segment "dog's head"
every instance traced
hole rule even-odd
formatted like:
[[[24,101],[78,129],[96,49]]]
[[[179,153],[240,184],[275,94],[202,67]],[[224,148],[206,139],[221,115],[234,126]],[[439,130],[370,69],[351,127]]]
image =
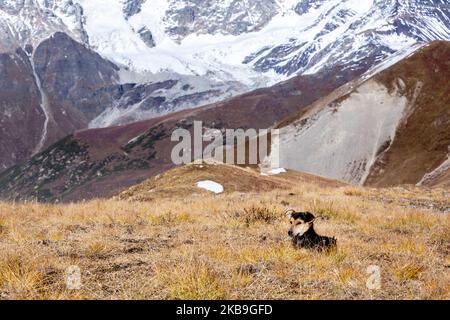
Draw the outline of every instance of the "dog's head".
[[[300,236],[306,233],[309,229],[313,227],[313,224],[316,218],[312,213],[308,212],[296,212],[292,210],[285,212],[289,219],[291,226],[288,233],[289,236],[292,237]]]

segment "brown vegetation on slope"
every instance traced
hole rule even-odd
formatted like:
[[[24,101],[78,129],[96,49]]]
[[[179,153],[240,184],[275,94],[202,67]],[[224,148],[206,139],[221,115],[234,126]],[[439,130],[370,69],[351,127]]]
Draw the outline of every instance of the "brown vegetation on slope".
[[[366,181],[366,185],[380,187],[404,184],[416,184],[428,173],[440,166],[448,158],[450,143],[450,42],[434,42],[409,58],[384,71],[375,78],[393,91],[398,84],[399,78],[405,84],[405,88],[398,88],[408,96],[409,104],[407,113],[397,131],[395,139],[387,151],[381,154],[374,166],[370,175]],[[428,185],[434,185],[431,180]]]
[[[342,70],[335,69],[313,75],[300,76],[269,88],[259,90],[215,104],[191,110],[187,110],[150,120],[120,127],[80,131],[59,142],[41,154],[34,157],[25,164],[11,168],[0,175],[0,194],[3,199],[38,199],[42,201],[74,201],[99,197],[108,197],[137,183],[175,167],[171,160],[171,150],[176,143],[170,141],[171,133],[178,128],[184,128],[192,132],[194,120],[202,121],[206,128],[228,129],[241,128],[266,129],[287,116],[298,111],[352,79],[359,76],[365,70]],[[138,137],[137,141],[130,144],[130,140]],[[73,145],[77,148],[78,153],[73,153]],[[58,164],[63,164],[61,169]]]
[[[224,188],[224,193],[229,194],[237,192],[242,193],[253,193],[266,192],[276,190],[287,190],[301,183],[309,183],[324,187],[341,187],[347,185],[344,183],[324,178],[305,173],[290,171],[275,175],[265,176],[260,173],[258,169],[247,167],[239,167],[216,162],[202,163],[199,162],[184,166],[178,167],[148,180],[129,189],[119,194],[117,198],[121,200],[146,201],[150,201],[154,199],[193,196],[203,196],[210,192],[197,188],[197,182],[208,180],[221,184]]]

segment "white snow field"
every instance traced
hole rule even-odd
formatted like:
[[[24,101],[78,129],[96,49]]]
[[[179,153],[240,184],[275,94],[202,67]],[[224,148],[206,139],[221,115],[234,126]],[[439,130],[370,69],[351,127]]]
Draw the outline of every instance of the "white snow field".
[[[329,1],[300,15],[293,10],[300,1],[286,0],[278,0],[279,12],[260,30],[233,35],[221,31],[213,34],[195,33],[189,34],[181,40],[167,34],[167,28],[171,26],[166,13],[169,8],[180,5],[173,1],[161,0],[144,1],[140,12],[127,19],[123,16],[123,2],[119,0],[76,0],[82,6],[86,19],[86,28],[90,43],[98,52],[112,60],[128,66],[133,69],[155,73],[167,70],[186,75],[203,75],[213,71],[221,79],[239,81],[247,85],[253,85],[261,79],[261,73],[252,69],[258,58],[247,64],[242,63],[249,56],[291,43],[295,40],[299,47],[290,54],[280,59],[279,66],[287,65],[291,60],[306,50],[321,51],[339,38],[345,38],[351,25],[360,20],[365,19],[365,23],[358,30],[354,30],[355,47],[366,46],[365,31],[382,27],[384,22],[381,18],[382,12],[371,12],[374,0],[363,0]],[[382,39],[383,44],[396,50],[412,45],[416,41],[403,35],[390,34]],[[336,52],[332,51],[319,60],[307,65],[302,72],[313,73],[320,70]],[[144,27],[151,31],[156,44],[155,48],[149,48],[135,31]],[[274,84],[288,78],[271,70],[266,72],[266,85]],[[339,24],[338,28],[323,34],[323,30],[330,21]],[[217,4],[217,10],[228,10],[230,0]],[[341,17],[342,12],[348,12],[345,17]]]
[[[173,29],[186,27],[176,14],[180,10],[192,8],[193,1],[165,0],[52,0],[39,0],[26,2],[24,9],[22,2],[6,0],[0,2],[0,30],[4,31],[0,37],[4,40],[18,38],[23,46],[32,36],[35,45],[55,31],[63,31],[88,45],[106,58],[140,73],[149,72],[156,73],[169,71],[185,75],[207,76],[213,80],[238,81],[249,86],[266,86],[286,79],[298,73],[309,75],[337,62],[358,65],[358,60],[363,60],[374,46],[383,47],[384,57],[409,47],[418,42],[450,39],[448,7],[443,0],[441,4],[428,4],[423,1],[400,0],[396,1],[354,0],[305,1],[295,0],[248,0],[242,5],[230,0],[213,0],[204,5],[198,3],[192,23],[187,25],[188,31],[172,33]],[[155,47],[149,46],[142,38],[139,31],[144,29],[150,31]],[[223,20],[248,26],[237,32],[231,32]],[[140,9],[128,14],[124,11],[127,3],[133,3]],[[397,30],[394,22],[404,25],[407,32]],[[413,12],[415,19],[407,19]],[[267,6],[271,7],[269,11],[262,9]]]
[[[287,172],[287,170],[283,168],[275,168],[268,170],[269,171],[263,170],[261,173],[262,176],[269,176],[282,174]]]

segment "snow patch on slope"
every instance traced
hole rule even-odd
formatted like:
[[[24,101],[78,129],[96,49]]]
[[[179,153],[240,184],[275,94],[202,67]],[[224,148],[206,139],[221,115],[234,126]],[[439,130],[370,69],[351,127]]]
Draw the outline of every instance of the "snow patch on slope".
[[[426,174],[417,185],[420,186],[426,185],[430,182],[434,180],[446,172],[450,170],[450,152],[448,156],[448,157],[441,165],[431,172]],[[450,151],[450,146],[449,149]]]
[[[208,180],[204,181],[201,181],[197,183],[197,187],[214,193],[216,194],[220,194],[224,192],[224,187],[220,184],[216,182]]]
[[[29,54],[29,58],[36,86],[40,94],[41,99],[40,106],[44,114],[45,118],[42,134],[39,142],[33,152],[33,155],[39,153],[44,147],[47,140],[48,133],[48,129],[50,121],[54,121],[49,102],[47,95],[42,86],[42,84],[38,74],[37,74],[34,61],[34,56],[31,54]]]
[[[267,171],[263,170],[261,173],[262,176],[269,176],[282,174],[287,172],[287,170],[283,168],[275,168]]]

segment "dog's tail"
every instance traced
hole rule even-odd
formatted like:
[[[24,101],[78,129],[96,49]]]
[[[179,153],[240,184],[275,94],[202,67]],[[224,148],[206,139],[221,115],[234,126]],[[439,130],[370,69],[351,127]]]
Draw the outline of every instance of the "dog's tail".
[[[330,239],[332,239],[331,242],[332,246],[337,246],[337,238],[333,237]]]

